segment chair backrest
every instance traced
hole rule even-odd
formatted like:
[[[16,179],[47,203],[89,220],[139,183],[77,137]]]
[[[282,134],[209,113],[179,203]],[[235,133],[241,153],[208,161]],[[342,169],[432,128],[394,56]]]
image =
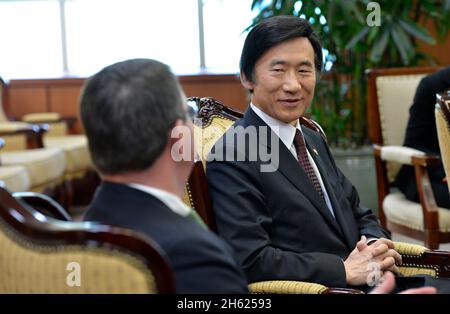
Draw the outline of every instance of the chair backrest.
[[[175,293],[175,287],[173,273],[162,250],[150,239],[127,229],[87,222],[65,222],[48,218],[19,202],[1,187],[0,190],[0,293]]]
[[[436,123],[437,130],[440,150],[443,164],[447,179],[448,188],[450,194],[450,128],[450,90],[445,92],[437,95],[437,102],[435,111]]]
[[[195,103],[198,110],[194,126],[194,141],[198,160],[196,160],[191,174],[185,186],[185,192],[183,197],[183,201],[197,212],[201,217],[207,226],[213,231],[217,231],[213,212],[205,175],[206,158],[216,142],[228,129],[237,120],[243,116],[243,114],[227,107],[221,102],[211,98],[191,97],[187,100]]]
[[[436,67],[424,67],[422,68],[404,68],[374,69],[368,70],[368,112],[369,132],[370,138],[373,144],[386,145],[402,145],[403,143],[409,116],[409,109],[412,104],[417,87],[423,77],[440,69]],[[392,182],[400,169],[401,165],[394,163],[387,163],[388,178],[389,182]]]

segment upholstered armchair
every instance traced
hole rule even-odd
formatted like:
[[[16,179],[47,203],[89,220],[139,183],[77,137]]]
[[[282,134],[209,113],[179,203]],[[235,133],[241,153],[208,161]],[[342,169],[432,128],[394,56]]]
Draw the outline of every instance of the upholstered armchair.
[[[50,112],[44,112],[40,113],[35,113],[27,114],[22,117],[22,121],[31,124],[37,125],[44,124],[48,125],[48,131],[43,136],[43,145],[47,148],[59,148],[64,151],[67,163],[66,165],[65,178],[69,180],[71,179],[83,177],[87,172],[94,169],[89,153],[87,139],[85,135],[75,134],[73,128],[76,118],[72,117],[68,118],[61,117],[58,113]]]
[[[21,166],[5,166],[1,165],[1,159],[0,161],[0,186],[8,188],[11,192],[23,191],[27,191],[30,187],[30,179],[27,171],[25,167]],[[4,145],[4,140],[0,138],[0,149],[2,149]]]
[[[66,167],[66,159],[62,150],[58,148],[44,148],[43,139],[43,135],[48,129],[48,125],[42,123],[38,124],[32,124],[8,120],[3,110],[2,98],[3,94],[3,82],[0,77],[0,136],[4,141],[4,145],[0,155],[2,167],[22,167],[26,170],[28,177],[28,184],[21,184],[20,188],[12,185],[19,184],[19,181],[8,180],[7,187],[12,191],[20,191],[24,187],[33,191],[40,192],[51,189],[53,190],[57,186],[64,180],[64,174]],[[24,175],[22,175],[22,183],[23,181]]]
[[[100,180],[95,170],[89,154],[87,139],[85,135],[75,134],[74,126],[76,121],[76,117],[61,117],[58,113],[50,112],[31,113],[23,116],[21,121],[9,121],[4,112],[0,98],[0,135],[5,139],[6,143],[4,151],[11,151],[16,152],[31,148],[44,148],[48,151],[61,151],[64,156],[64,170],[59,181],[65,184],[60,186],[59,201],[63,202],[68,209],[72,204],[80,205],[86,205],[90,200]],[[40,192],[42,188],[36,189],[33,183],[32,190]],[[0,95],[2,91],[3,83],[0,78]],[[5,161],[14,160],[14,157]]]
[[[127,293],[175,293],[174,276],[163,251],[150,239],[130,230],[88,222],[66,222],[48,218],[38,213],[25,204],[20,203],[5,190],[0,188],[0,279],[0,293],[100,293],[104,294]]]
[[[428,155],[421,151],[402,146],[409,115],[409,108],[412,104],[416,89],[420,81],[424,76],[437,70],[437,68],[402,68],[398,69],[384,69],[368,70],[368,91],[369,133],[374,146],[374,153],[377,177],[379,213],[381,224],[388,229],[423,241],[428,248],[437,249],[440,243],[450,242],[450,209],[437,207],[430,183],[427,168],[437,165],[441,162],[438,157]],[[404,164],[414,166],[420,202],[414,202],[407,199],[400,191],[390,188],[400,168]]]
[[[192,173],[186,184],[184,200],[191,208],[195,209],[212,231],[216,231],[215,221],[204,170],[205,158],[214,144],[233,123],[243,115],[241,113],[231,109],[215,99],[193,97],[189,99],[196,102],[199,109],[196,124],[194,128],[194,135],[196,150],[200,159],[195,161]],[[402,255],[403,263],[400,267],[401,272],[406,275],[424,274],[439,277],[450,277],[450,252],[431,251],[422,246],[396,242],[396,250]],[[351,293],[361,293],[361,290],[333,288],[314,283],[293,281],[263,281],[249,284],[249,288],[252,293],[280,293],[285,294],[294,293],[298,294]],[[310,123],[305,118],[301,123],[320,132],[319,128],[314,123]]]
[[[448,186],[450,194],[450,127],[450,90],[445,92],[437,95],[437,102],[435,112],[436,124],[440,149]]]

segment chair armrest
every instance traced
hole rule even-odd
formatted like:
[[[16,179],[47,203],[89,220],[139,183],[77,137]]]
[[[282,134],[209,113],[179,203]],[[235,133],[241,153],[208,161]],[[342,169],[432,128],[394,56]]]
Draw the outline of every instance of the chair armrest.
[[[71,134],[74,133],[74,127],[77,120],[78,119],[74,116],[68,116],[62,117],[59,113],[53,112],[42,112],[38,113],[35,113],[27,114],[22,117],[22,121],[29,123],[44,123],[49,124],[62,122],[66,123],[67,127],[67,128]]]
[[[266,281],[251,283],[248,287],[251,293],[258,294],[360,294],[364,292],[355,289],[335,288],[329,288],[325,286],[319,284],[306,282],[296,281],[276,280],[271,281]]]
[[[438,164],[440,161],[440,157],[432,155],[427,155],[426,153],[416,149],[411,148],[404,146],[386,146],[374,145],[374,152],[376,157],[380,157],[384,161],[395,162],[406,165],[413,165],[426,166]]]
[[[52,218],[64,221],[72,221],[72,219],[65,209],[58,203],[47,195],[41,193],[31,192],[16,192],[12,194],[14,198],[20,202],[23,201],[37,211],[43,214]]]
[[[409,275],[422,273],[419,269],[424,269],[433,270],[436,277],[446,278],[450,278],[450,251],[430,250],[422,246],[413,244],[398,242],[394,242],[395,248],[402,256],[402,267],[407,267],[416,269],[413,273],[409,273]]]
[[[0,136],[22,135],[26,136],[27,144],[27,148],[44,148],[42,137],[43,133],[48,130],[48,124],[30,124],[22,122],[0,122]]]

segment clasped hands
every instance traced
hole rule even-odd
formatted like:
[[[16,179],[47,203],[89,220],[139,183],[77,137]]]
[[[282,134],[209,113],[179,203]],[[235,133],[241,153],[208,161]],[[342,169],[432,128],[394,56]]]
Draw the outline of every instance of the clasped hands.
[[[370,245],[367,244],[367,239],[363,235],[356,245],[355,249],[350,254],[344,262],[347,284],[355,286],[369,284],[373,280],[374,272],[378,272],[377,277],[379,278],[383,275],[385,271],[390,271],[396,274],[400,274],[400,273],[396,265],[400,265],[402,262],[402,257],[394,248],[394,243],[390,240],[383,238],[378,239]]]

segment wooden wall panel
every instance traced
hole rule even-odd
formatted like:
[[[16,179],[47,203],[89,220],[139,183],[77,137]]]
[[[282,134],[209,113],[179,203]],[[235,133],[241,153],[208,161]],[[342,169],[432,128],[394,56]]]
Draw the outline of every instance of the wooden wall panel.
[[[48,111],[48,97],[46,89],[44,87],[34,86],[29,86],[31,87],[8,88],[8,93],[9,93],[7,98],[9,103],[6,107],[9,112],[7,114],[12,117],[16,118],[20,118],[25,114],[35,112],[43,112]]]
[[[77,122],[75,128],[76,133],[81,133],[81,125],[79,115],[79,111],[78,104],[81,88],[80,82],[69,86],[49,86],[50,111],[54,112],[58,112],[62,116],[70,116],[77,117]]]
[[[48,111],[57,112],[64,116],[74,116],[78,118],[76,129],[77,132],[81,133],[82,129],[78,114],[78,102],[81,89],[85,79],[81,78],[64,78],[60,79],[47,79],[13,80],[8,84],[7,93],[7,97],[8,103],[5,107],[6,112],[13,117],[19,118],[27,113],[36,112],[44,112]],[[198,75],[194,76],[179,76],[180,82],[187,96],[212,97],[216,98],[225,104],[237,110],[244,111],[248,103],[246,91],[241,85],[239,79],[236,75]]]
[[[187,96],[212,97],[221,101],[226,105],[240,111],[244,111],[248,104],[247,95],[246,91],[242,86],[239,79],[234,75],[205,76],[191,77],[180,77],[181,84]]]

